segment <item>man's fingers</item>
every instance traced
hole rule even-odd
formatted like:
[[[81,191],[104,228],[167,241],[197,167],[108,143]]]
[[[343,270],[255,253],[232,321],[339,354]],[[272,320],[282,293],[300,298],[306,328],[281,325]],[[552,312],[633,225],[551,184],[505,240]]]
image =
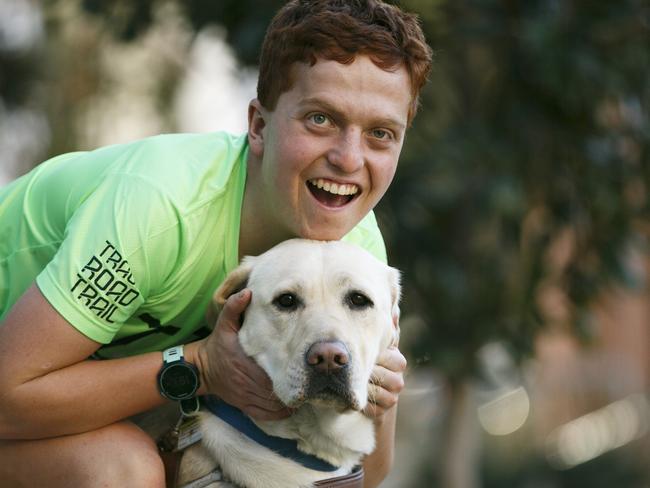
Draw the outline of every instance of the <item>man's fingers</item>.
[[[406,358],[404,356],[397,347],[392,346],[385,350],[380,353],[377,360],[377,364],[382,366],[392,371],[399,372],[403,372],[406,370],[407,364]]]
[[[273,389],[272,382],[264,370],[251,359],[242,352],[237,354],[237,359],[230,361],[225,372],[225,376],[231,378],[229,382],[233,384],[236,389],[240,391],[252,391],[259,392],[257,396],[264,396],[268,397],[273,395]]]
[[[255,403],[265,408],[276,409],[280,408],[284,406],[275,394],[272,385],[271,381],[263,370],[260,367],[262,377],[258,380],[243,372],[239,372],[244,376],[240,378],[238,391],[243,395],[247,395],[252,402],[253,399]]]
[[[242,373],[247,376],[251,383],[257,385],[257,388],[264,392],[273,393],[273,385],[271,380],[264,370],[251,359],[244,355],[245,366],[241,370]]]
[[[273,385],[271,380],[267,374],[256,362],[246,355],[237,342],[237,361],[230,361],[236,373],[242,375],[240,383],[245,387],[250,387],[251,391],[259,391],[261,395],[273,395]]]
[[[264,370],[251,359],[244,354],[243,351],[237,351],[235,359],[228,362],[228,370],[225,375],[230,377],[230,383],[234,386],[230,390],[230,394],[239,406],[245,403],[254,403],[265,409],[272,410],[278,410],[284,406],[277,397],[274,392],[272,382]]]
[[[272,391],[266,391],[260,390],[258,386],[246,379],[242,380],[233,379],[232,387],[216,392],[223,400],[241,409],[248,405],[253,405],[261,409],[272,411],[278,411],[286,408],[278,398],[274,395]]]
[[[370,379],[370,383],[383,388],[394,394],[399,394],[404,387],[404,380],[402,372],[397,373],[379,365],[375,365]]]
[[[222,398],[227,402],[243,410],[247,408],[255,408],[269,412],[282,412],[288,408],[276,397],[271,394],[261,397],[259,392],[255,390],[241,390],[236,392],[232,391],[226,392],[223,393]]]
[[[396,405],[398,401],[398,395],[390,392],[382,387],[373,384],[369,384],[368,394],[369,392],[369,401],[363,412],[366,416],[373,418],[380,417],[385,414],[385,412]]]
[[[243,313],[250,302],[252,295],[251,290],[245,289],[237,293],[230,296],[225,303],[218,320],[218,324],[222,324],[236,331],[240,330],[240,318],[242,313]]]
[[[372,418],[377,418],[382,416],[391,408],[397,404],[399,394],[404,387],[404,381],[403,372],[406,368],[406,359],[396,347],[392,347],[380,354],[376,364],[373,368],[368,387],[368,404],[364,411],[365,415]]]

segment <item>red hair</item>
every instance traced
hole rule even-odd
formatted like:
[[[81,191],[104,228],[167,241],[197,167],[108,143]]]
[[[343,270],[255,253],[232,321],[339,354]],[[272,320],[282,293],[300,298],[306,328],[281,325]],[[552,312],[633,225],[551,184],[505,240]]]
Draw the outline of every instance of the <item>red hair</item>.
[[[416,16],[379,0],[292,0],[277,13],[269,25],[262,47],[260,59],[260,70],[257,88],[258,101],[266,108],[273,111],[280,95],[292,87],[291,66],[297,62],[305,62],[313,66],[320,57],[346,64],[351,63],[357,55],[367,55],[380,68],[390,71],[404,66],[410,77],[412,100],[409,110],[409,123],[417,111],[420,90],[425,85],[432,61],[432,52],[426,41]]]

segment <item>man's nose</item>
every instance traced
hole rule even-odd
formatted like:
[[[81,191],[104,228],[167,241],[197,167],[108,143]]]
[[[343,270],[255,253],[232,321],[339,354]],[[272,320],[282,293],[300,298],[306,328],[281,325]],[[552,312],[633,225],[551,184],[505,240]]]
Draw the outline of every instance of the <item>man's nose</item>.
[[[364,150],[362,138],[362,134],[356,131],[349,131],[342,134],[340,138],[336,141],[335,146],[330,149],[328,156],[328,161],[334,166],[344,173],[354,173],[364,166]]]

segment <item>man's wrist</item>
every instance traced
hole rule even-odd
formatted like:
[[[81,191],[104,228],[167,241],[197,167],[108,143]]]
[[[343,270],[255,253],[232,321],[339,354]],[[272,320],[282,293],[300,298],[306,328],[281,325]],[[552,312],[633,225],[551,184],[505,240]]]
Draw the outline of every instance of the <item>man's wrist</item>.
[[[187,361],[195,365],[199,373],[200,385],[196,393],[197,397],[208,394],[207,382],[205,375],[205,352],[204,347],[206,338],[185,345],[184,348],[185,357]]]

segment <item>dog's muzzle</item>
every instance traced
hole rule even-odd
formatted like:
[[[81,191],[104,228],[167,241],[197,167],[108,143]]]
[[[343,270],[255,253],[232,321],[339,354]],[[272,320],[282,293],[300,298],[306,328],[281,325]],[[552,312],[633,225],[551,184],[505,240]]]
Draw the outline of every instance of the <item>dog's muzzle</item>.
[[[343,403],[345,407],[354,407],[355,403],[350,386],[350,366],[351,358],[348,349],[341,341],[324,341],[312,344],[305,356],[305,362],[308,375],[307,386],[307,398],[329,400],[339,403]]]

